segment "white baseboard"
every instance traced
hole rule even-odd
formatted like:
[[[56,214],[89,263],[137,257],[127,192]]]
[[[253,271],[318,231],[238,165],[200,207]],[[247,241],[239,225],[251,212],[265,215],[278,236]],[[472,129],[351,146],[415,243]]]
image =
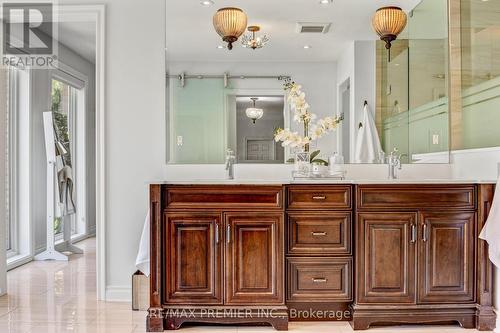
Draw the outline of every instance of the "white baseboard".
[[[96,225],[94,224],[95,225],[90,225],[88,229],[88,236],[91,237],[96,235]]]
[[[106,293],[105,300],[108,302],[131,302],[132,300],[132,292],[131,287],[125,286],[108,286],[107,285],[105,295]]]

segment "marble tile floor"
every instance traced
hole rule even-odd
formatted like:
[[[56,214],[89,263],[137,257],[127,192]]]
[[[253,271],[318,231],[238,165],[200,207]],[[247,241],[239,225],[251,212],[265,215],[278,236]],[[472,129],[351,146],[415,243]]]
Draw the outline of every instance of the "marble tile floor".
[[[89,239],[77,244],[84,249],[84,255],[73,255],[68,262],[32,262],[8,272],[8,295],[0,297],[0,333],[15,332],[38,333],[53,332],[120,333],[145,332],[145,312],[131,311],[131,303],[104,302],[96,300],[96,282],[95,239]],[[348,323],[342,322],[305,322],[300,323],[290,323],[289,332],[338,333],[353,332]],[[452,326],[402,326],[389,328],[375,328],[368,331],[375,333],[394,333],[398,332],[409,333],[472,333],[476,330],[466,330]],[[276,332],[270,327],[236,326],[190,326],[177,331],[181,333],[203,332],[218,333],[239,333]]]

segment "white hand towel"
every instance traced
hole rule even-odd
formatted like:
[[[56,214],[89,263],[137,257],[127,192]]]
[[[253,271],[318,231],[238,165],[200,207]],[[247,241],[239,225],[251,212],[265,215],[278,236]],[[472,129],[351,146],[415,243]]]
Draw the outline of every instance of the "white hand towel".
[[[380,141],[373,114],[369,109],[368,105],[364,105],[362,127],[359,130],[356,142],[355,159],[355,163],[379,163],[380,155],[382,149]]]
[[[500,268],[500,179],[499,177],[497,184],[492,206],[487,221],[480,234],[479,237],[487,242],[489,246],[489,257],[492,263],[496,266]]]
[[[136,258],[136,262],[135,264],[138,270],[142,272],[146,276],[150,276],[150,213],[148,209],[145,221],[140,242],[138,253]]]

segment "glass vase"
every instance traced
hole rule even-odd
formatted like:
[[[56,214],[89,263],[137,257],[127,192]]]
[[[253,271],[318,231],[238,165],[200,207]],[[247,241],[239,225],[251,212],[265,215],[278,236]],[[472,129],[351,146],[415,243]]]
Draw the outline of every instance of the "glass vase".
[[[311,171],[310,154],[308,151],[303,151],[301,152],[297,152],[295,155],[295,162],[294,175],[298,177],[307,177],[309,176]]]

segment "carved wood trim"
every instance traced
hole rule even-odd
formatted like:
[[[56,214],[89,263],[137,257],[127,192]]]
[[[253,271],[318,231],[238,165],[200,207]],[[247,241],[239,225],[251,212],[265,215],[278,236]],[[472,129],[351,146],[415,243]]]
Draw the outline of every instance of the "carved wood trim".
[[[478,313],[476,326],[480,330],[494,330],[496,323],[496,315],[493,309],[493,275],[494,269],[493,265],[489,259],[488,248],[487,242],[478,238],[477,247],[477,295]],[[485,224],[493,201],[495,185],[479,185],[478,192],[478,204],[477,238]]]
[[[150,308],[160,308],[162,303],[161,297],[162,265],[161,260],[162,256],[161,239],[162,234],[161,230],[162,218],[161,195],[161,185],[150,185],[150,236],[151,241],[150,248],[150,292]]]

